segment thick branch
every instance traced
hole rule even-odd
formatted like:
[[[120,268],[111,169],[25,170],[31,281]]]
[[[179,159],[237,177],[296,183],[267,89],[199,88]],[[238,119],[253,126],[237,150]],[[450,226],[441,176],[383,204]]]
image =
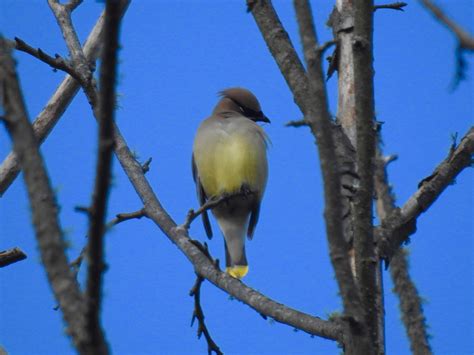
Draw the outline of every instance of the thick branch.
[[[49,181],[43,161],[38,148],[38,144],[28,119],[13,61],[6,41],[0,38],[0,76],[3,95],[1,99],[5,108],[5,124],[12,138],[15,151],[22,165],[32,211],[32,217],[42,259],[51,286],[62,311],[70,334],[77,349],[82,353],[89,353],[88,338],[85,328],[84,307],[85,303],[73,274],[69,267],[65,251],[65,244],[58,220],[58,210],[54,194]]]
[[[104,43],[100,72],[99,115],[99,134],[95,184],[90,213],[88,256],[89,263],[86,292],[86,297],[88,306],[86,316],[87,326],[91,336],[91,341],[96,353],[101,354],[108,353],[107,345],[100,323],[100,315],[102,280],[102,275],[105,267],[103,258],[106,210],[110,186],[113,148],[113,125],[115,113],[115,88],[117,72],[117,57],[120,23],[120,2],[109,0],[106,4]]]
[[[314,83],[309,83],[302,65],[285,30],[282,25],[271,3],[265,0],[261,0],[255,3],[251,1],[247,2],[258,26],[288,85],[293,93],[295,100],[309,123],[318,143],[320,161],[324,182],[326,208],[325,212],[327,235],[329,242],[331,258],[341,292],[346,315],[357,323],[360,318],[360,308],[359,297],[352,278],[348,261],[346,257],[348,248],[344,240],[343,230],[340,222],[342,218],[342,210],[340,186],[340,178],[336,161],[335,149],[325,95],[325,87],[320,85],[313,79]],[[314,55],[309,52],[314,51],[314,47],[305,49],[310,59],[309,68],[314,66]],[[304,39],[302,43],[316,42],[316,40]],[[311,69],[315,72],[314,77],[318,76],[317,69]]]
[[[390,264],[390,271],[394,286],[394,292],[398,295],[400,302],[400,310],[407,335],[410,341],[410,347],[413,354],[431,354],[431,349],[429,343],[429,339],[426,327],[426,320],[423,312],[422,301],[415,284],[410,277],[408,269],[408,255],[404,249],[400,248],[393,257]],[[377,200],[376,208],[378,216],[382,220],[395,210],[395,199],[388,181],[387,172],[387,165],[390,159],[386,159],[382,156],[380,151],[378,151],[374,179],[374,183]]]
[[[372,220],[373,184],[373,177],[375,158],[374,99],[373,76],[373,46],[372,42],[373,28],[373,2],[365,0],[355,0],[353,4],[354,8],[354,26],[353,57],[355,113],[357,142],[357,171],[360,178],[360,184],[355,196],[354,209],[354,244],[356,273],[366,315],[366,322],[372,345],[371,353],[385,353],[378,334],[380,330],[377,325],[379,309],[375,308],[376,300],[376,272],[377,260],[375,256]]]
[[[474,153],[474,127],[471,127],[460,143],[457,147],[453,146],[447,158],[440,164],[436,168],[430,176],[422,180],[419,185],[419,189],[411,196],[401,209],[397,209],[381,222],[382,223],[377,232],[378,250],[378,254],[384,259],[389,260],[402,243],[407,241],[410,235],[414,233],[416,229],[416,220],[423,212],[427,210],[448,186],[452,184],[458,174],[467,167],[473,166],[472,156]]]
[[[11,249],[0,251],[0,268],[5,267],[9,265],[23,260],[27,258],[26,254],[25,254],[20,248],[16,247]]]
[[[41,144],[46,138],[75,96],[80,88],[80,84],[70,76],[66,77],[46,105],[44,109],[38,116],[33,124],[33,128],[38,141]],[[15,152],[11,152],[3,162],[0,168],[0,196],[5,192],[18,175],[20,168]],[[97,21],[86,42],[83,49],[85,56],[90,63],[95,62],[98,56],[99,50],[101,46],[101,38],[104,25],[104,12]],[[127,5],[122,7],[122,17],[125,12]]]

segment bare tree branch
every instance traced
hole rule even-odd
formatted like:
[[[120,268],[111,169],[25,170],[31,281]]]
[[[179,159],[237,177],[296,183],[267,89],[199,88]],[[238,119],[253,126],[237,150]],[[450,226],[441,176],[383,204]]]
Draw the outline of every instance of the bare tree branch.
[[[294,120],[290,121],[285,124],[286,127],[292,127],[296,128],[303,127],[309,127],[309,123],[304,119],[299,119],[301,120]]]
[[[126,221],[133,219],[140,219],[145,216],[144,208],[136,211],[127,213],[123,213],[117,214],[115,218],[110,221],[106,224],[106,231],[110,229],[114,226]],[[76,278],[82,263],[87,251],[87,245],[82,248],[82,249],[78,256],[74,260],[70,262],[70,266],[74,272]]]
[[[459,173],[467,167],[473,166],[472,156],[474,153],[474,127],[471,127],[463,138],[458,146],[453,148],[446,159],[438,165],[432,174],[420,182],[419,188],[408,200],[401,209],[397,209],[384,219],[377,231],[378,253],[384,259],[389,260],[400,246],[402,244],[408,240],[409,236],[415,232],[416,228],[416,221],[419,216],[429,208],[440,195],[454,180]]]
[[[426,9],[430,11],[433,16],[441,23],[447,27],[457,38],[459,42],[461,48],[468,50],[474,51],[474,36],[471,35],[465,30],[455,22],[445,15],[441,8],[436,5],[430,0],[420,0],[422,4]]]
[[[205,323],[205,317],[200,302],[200,291],[202,283],[205,279],[198,275],[197,275],[196,281],[190,292],[190,296],[194,297],[195,303],[195,307],[191,323],[191,327],[193,325],[195,320],[197,319],[199,324],[197,334],[199,339],[204,334],[206,341],[208,345],[208,354],[211,355],[213,352],[218,355],[223,355],[218,345],[213,340],[207,327]]]
[[[357,146],[357,171],[360,178],[360,184],[355,195],[354,206],[354,243],[356,274],[361,295],[364,304],[366,323],[371,345],[370,352],[376,354],[385,354],[383,340],[379,334],[382,330],[378,326],[378,319],[380,310],[376,306],[377,289],[376,284],[376,269],[378,260],[375,253],[372,222],[373,218],[372,210],[373,194],[373,177],[375,158],[375,136],[373,70],[373,2],[365,0],[353,0],[354,18],[353,62],[355,111]]]
[[[5,267],[9,265],[23,260],[27,258],[26,254],[25,254],[20,248],[16,247],[11,249],[0,251],[0,268]]]
[[[218,346],[212,338],[208,329],[205,323],[205,317],[202,308],[200,300],[200,294],[201,288],[204,278],[197,274],[195,283],[190,292],[190,296],[194,297],[194,309],[191,324],[192,327],[196,319],[198,320],[198,326],[197,335],[199,340],[203,334],[204,334],[208,347],[208,355],[211,355],[213,352],[217,355],[221,355],[223,354]],[[204,243],[203,251],[208,257],[210,261],[215,263],[217,268],[217,259],[215,262],[212,258],[209,252],[208,247],[206,243]]]
[[[331,124],[331,118],[329,113],[325,82],[322,68],[321,53],[317,51],[318,42],[310,5],[308,0],[298,0],[294,2],[304,54],[308,69],[309,87],[311,96],[306,104],[311,110],[307,113],[301,108],[318,143],[319,153],[324,182],[326,207],[325,213],[330,254],[343,300],[345,315],[354,318],[355,322],[349,322],[350,327],[355,324],[357,329],[352,328],[349,333],[351,334],[349,352],[367,351],[369,345],[363,330],[363,312],[361,300],[352,275],[348,256],[349,248],[344,236],[344,230],[341,223],[343,219],[343,211],[340,168],[335,162],[341,163],[337,156]],[[273,16],[269,12],[266,16]],[[264,33],[261,25],[260,30]]]
[[[426,319],[423,312],[423,307],[421,298],[415,285],[411,279],[408,272],[409,267],[408,262],[408,256],[405,248],[399,248],[395,253],[390,264],[390,271],[392,279],[394,283],[394,292],[398,295],[400,302],[400,311],[407,335],[410,340],[410,347],[412,354],[419,355],[426,355],[433,354],[429,342],[429,336],[427,332],[427,328]]]
[[[413,354],[431,354],[431,350],[426,327],[426,320],[423,312],[422,301],[418,293],[416,286],[410,277],[408,269],[408,255],[404,249],[400,248],[394,255],[390,264],[390,272],[394,285],[394,292],[398,295],[400,302],[400,308],[405,329],[410,342],[410,347]],[[377,152],[376,167],[374,177],[374,183],[376,194],[376,210],[380,220],[384,219],[395,210],[395,199],[393,195],[391,187],[388,182],[387,165],[393,158],[384,158],[379,149]]]
[[[33,128],[38,141],[41,144],[46,138],[75,96],[80,88],[80,84],[70,76],[66,76],[46,105],[44,109],[38,116],[33,124]],[[5,192],[18,175],[20,169],[20,165],[14,152],[11,152],[0,166],[0,196]],[[89,63],[93,63],[97,59],[101,43],[101,38],[104,25],[104,14],[103,12],[97,21],[86,42],[83,49],[85,55]],[[122,7],[122,17],[125,12],[128,4],[128,2]]]
[[[106,4],[104,38],[104,44],[100,72],[98,155],[97,159],[95,184],[92,202],[90,209],[90,222],[88,234],[89,240],[87,253],[88,257],[88,270],[86,290],[87,309],[86,316],[87,327],[91,337],[91,342],[97,354],[108,354],[108,347],[100,322],[100,317],[102,282],[102,275],[105,269],[104,258],[104,246],[105,222],[110,185],[112,165],[113,143],[113,127],[115,112],[115,87],[117,74],[119,38],[121,20],[120,9],[121,5],[119,1],[108,0]]]
[[[192,222],[200,215],[206,211],[218,206],[219,205],[224,202],[239,196],[248,196],[256,194],[252,191],[240,191],[233,194],[225,194],[218,197],[212,197],[209,199],[195,211],[193,209],[189,210],[185,222],[179,227],[188,230]]]
[[[66,60],[57,54],[53,57],[49,55],[40,49],[35,49],[19,38],[15,36],[16,49],[22,51],[31,55],[46,63],[56,70],[61,70],[65,72],[70,75],[77,80],[80,81],[80,76],[75,71],[74,67]]]
[[[466,76],[467,63],[464,58],[464,53],[467,51],[474,51],[474,37],[455,22],[450,19],[437,5],[430,0],[420,0],[422,4],[439,22],[447,27],[456,37],[458,42],[458,46],[455,53],[457,61],[456,70],[456,74],[452,85],[452,89],[455,89]]]
[[[15,151],[21,163],[32,209],[32,217],[41,256],[51,286],[63,313],[68,330],[76,347],[80,353],[90,353],[88,334],[85,330],[84,301],[78,285],[68,264],[62,232],[59,225],[57,205],[33,131],[28,119],[13,61],[6,41],[0,38],[0,74],[3,97],[0,98],[5,108],[5,114],[4,121],[13,141]]]
[[[71,13],[79,4],[77,1],[73,1],[66,5],[62,4],[57,0],[48,0],[48,4],[53,12],[63,35],[63,37],[67,46],[73,63],[80,76],[80,81],[82,85],[90,85],[92,76],[89,64],[85,56],[76,32],[72,24]]]

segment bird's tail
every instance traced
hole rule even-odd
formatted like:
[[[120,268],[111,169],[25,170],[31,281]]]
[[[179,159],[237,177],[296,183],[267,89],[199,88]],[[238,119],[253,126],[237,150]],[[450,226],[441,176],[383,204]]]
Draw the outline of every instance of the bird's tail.
[[[232,276],[239,279],[244,277],[248,271],[248,264],[245,251],[245,236],[248,225],[248,216],[242,218],[222,219],[218,219],[218,223],[223,233],[225,241],[226,263],[226,272]]]

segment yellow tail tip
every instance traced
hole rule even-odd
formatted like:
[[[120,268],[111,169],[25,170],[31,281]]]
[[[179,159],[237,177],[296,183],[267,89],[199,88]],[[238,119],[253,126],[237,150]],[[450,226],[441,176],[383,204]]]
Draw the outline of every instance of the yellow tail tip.
[[[249,268],[247,265],[234,265],[236,266],[228,267],[226,269],[226,273],[235,278],[240,279],[244,277],[248,272]]]

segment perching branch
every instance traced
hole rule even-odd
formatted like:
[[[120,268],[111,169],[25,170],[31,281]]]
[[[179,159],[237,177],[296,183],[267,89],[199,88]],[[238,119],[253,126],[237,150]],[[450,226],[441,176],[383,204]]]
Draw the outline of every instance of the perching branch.
[[[77,350],[83,354],[91,353],[88,335],[85,329],[85,304],[78,285],[68,264],[63,237],[58,218],[58,210],[53,191],[41,156],[38,148],[38,144],[28,119],[13,61],[6,40],[0,39],[0,83],[3,95],[0,100],[5,109],[4,121],[8,131],[12,138],[15,151],[21,163],[31,206],[33,222],[42,260],[51,286],[62,311],[70,335]]]
[[[389,261],[401,244],[408,241],[409,236],[415,232],[417,219],[423,212],[427,210],[448,186],[452,184],[458,174],[465,168],[472,166],[474,150],[474,127],[471,127],[457,147],[453,146],[447,158],[439,164],[431,175],[421,181],[419,185],[419,189],[411,196],[401,209],[397,209],[386,218],[382,222],[377,231],[377,243],[378,253],[380,257]]]
[[[90,221],[88,235],[88,267],[86,291],[87,308],[86,317],[87,327],[97,354],[108,354],[108,349],[100,322],[100,317],[102,282],[102,276],[105,269],[104,256],[104,247],[105,221],[107,210],[107,204],[110,187],[112,165],[113,143],[113,127],[115,112],[115,87],[117,74],[120,22],[120,2],[111,0],[106,2],[105,18],[104,41],[100,72],[99,113],[99,128],[98,151],[94,191],[89,215]]]
[[[37,117],[33,124],[33,128],[38,141],[41,144],[46,138],[74,98],[80,88],[80,84],[69,75],[65,78],[46,105],[44,110]],[[97,59],[102,42],[101,40],[104,24],[104,13],[102,13],[90,34],[83,48],[83,51],[89,63],[93,63]],[[20,168],[18,160],[14,152],[11,152],[0,166],[0,196],[5,192],[18,175]],[[122,17],[126,10],[128,2],[122,7]]]
[[[427,331],[426,319],[423,313],[422,301],[415,284],[410,277],[408,269],[408,255],[405,249],[401,248],[394,254],[390,264],[390,271],[394,286],[394,292],[398,295],[400,303],[399,307],[402,315],[402,320],[404,324],[407,335],[410,341],[410,347],[413,354],[431,354],[431,349],[429,343],[429,337]],[[388,182],[387,165],[393,160],[393,156],[383,157],[379,149],[377,152],[376,167],[374,177],[374,183],[376,194],[376,210],[380,220],[384,219],[395,210],[395,199],[391,187]]]
[[[16,247],[11,249],[0,251],[0,268],[5,267],[9,265],[23,260],[27,258],[26,254],[25,254],[20,248]]]
[[[184,229],[189,230],[191,223],[200,215],[206,211],[210,210],[224,202],[236,197],[243,196],[249,196],[255,194],[254,192],[250,191],[240,191],[233,194],[225,194],[218,197],[213,197],[208,200],[195,211],[192,209],[189,210],[186,218],[184,223],[179,227]]]

